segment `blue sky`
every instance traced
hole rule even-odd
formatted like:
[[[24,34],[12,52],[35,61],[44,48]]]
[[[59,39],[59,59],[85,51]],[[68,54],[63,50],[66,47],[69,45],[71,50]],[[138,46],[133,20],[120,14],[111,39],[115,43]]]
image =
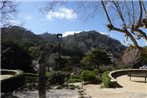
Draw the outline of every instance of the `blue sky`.
[[[12,19],[12,24],[18,24],[32,31],[36,34],[39,34],[47,32],[50,33],[54,34],[61,33],[64,35],[71,34],[74,32],[86,31],[93,30],[109,35],[109,36],[118,40],[123,44],[124,44],[124,34],[116,32],[113,31],[109,32],[106,26],[107,21],[105,15],[100,12],[97,12],[101,14],[95,16],[94,18],[90,18],[87,20],[85,22],[83,18],[82,20],[84,14],[78,13],[73,9],[69,6],[68,7],[61,5],[63,6],[58,6],[54,12],[53,11],[49,11],[45,13],[41,13],[39,10],[40,8],[44,8],[46,4],[46,2],[43,2],[39,0],[34,1],[34,0],[32,1],[19,1],[20,3],[18,7],[18,12],[13,21]],[[145,43],[141,41],[138,43],[144,46],[145,44]]]

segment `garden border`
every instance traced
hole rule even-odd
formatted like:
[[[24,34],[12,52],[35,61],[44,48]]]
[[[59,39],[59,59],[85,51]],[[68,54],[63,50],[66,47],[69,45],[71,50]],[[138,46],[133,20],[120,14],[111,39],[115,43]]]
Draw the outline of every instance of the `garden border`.
[[[14,76],[12,76],[8,78],[2,79],[1,82],[1,93],[5,93],[3,94],[8,93],[10,93],[16,90],[24,85],[25,85],[25,79],[24,72],[20,70],[12,70],[2,69],[0,70],[3,75],[3,73],[7,73],[7,72],[13,75]]]
[[[112,71],[109,73],[109,77],[112,79],[110,80],[112,87],[123,87],[118,83],[116,79],[118,77],[123,75],[130,75],[130,77],[131,77],[131,74],[134,74],[135,73],[135,74],[140,74],[141,73],[141,74],[144,74],[145,73],[144,77],[145,77],[145,82],[146,82],[146,78],[147,78],[147,69],[120,69],[120,70],[115,70],[115,71]],[[135,77],[135,76],[134,77]],[[131,79],[131,78],[130,79]]]

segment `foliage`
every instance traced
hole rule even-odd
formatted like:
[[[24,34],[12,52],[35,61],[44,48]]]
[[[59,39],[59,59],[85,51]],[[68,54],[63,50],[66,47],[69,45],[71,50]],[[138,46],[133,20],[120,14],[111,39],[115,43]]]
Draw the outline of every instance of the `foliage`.
[[[35,58],[36,57],[38,56],[39,51],[39,47],[35,46],[31,46],[31,48],[30,46],[28,50],[30,55]]]
[[[84,70],[84,72],[83,70],[80,76],[82,80],[83,78],[84,81],[95,82],[97,79],[97,75],[95,71]]]
[[[33,33],[32,31],[25,29],[27,28],[16,26],[8,26],[10,27],[5,27],[1,28],[2,33],[1,37],[2,35],[2,39],[8,39],[20,45],[21,47],[21,44],[29,43],[32,44],[40,44],[38,43],[44,40],[40,37],[34,34]]]
[[[94,69],[94,72],[97,76],[99,74],[99,70],[98,69]]]
[[[82,59],[80,63],[84,65],[86,65],[90,67],[91,65],[95,65],[93,66],[91,67],[98,68],[99,70],[99,65],[104,64],[109,65],[107,64],[111,64],[111,60],[105,51],[104,51],[97,49],[92,49],[94,50],[90,51],[90,53],[89,53]]]
[[[60,71],[56,72],[52,72],[49,76],[49,80],[47,80],[51,83],[49,84],[56,85],[63,85],[65,81],[66,75],[62,72],[58,72]]]
[[[110,77],[108,76],[109,72],[110,71],[107,71],[102,74],[102,79],[103,87],[108,88],[110,87],[111,82],[110,81]]]
[[[133,68],[138,68],[142,65],[143,61],[143,53],[138,49],[135,47],[132,46],[128,47],[125,51],[123,56],[122,57],[122,62],[129,67],[133,67],[131,68],[135,67]]]
[[[100,34],[99,32],[95,31],[84,31],[77,34],[73,35],[66,36],[68,37],[63,38],[63,44],[65,48],[76,52],[73,54],[77,54],[79,53],[74,50],[76,50],[84,54],[85,53],[89,50],[93,48],[102,48],[107,51],[112,53],[114,57],[118,57],[122,54],[126,47],[122,45],[119,41],[107,36],[107,35]]]
[[[25,76],[28,77],[38,77],[40,75],[37,73],[25,73]]]
[[[115,69],[117,67],[113,65],[108,65],[110,66],[100,66],[100,68],[99,72],[102,73],[106,71],[111,71]]]
[[[73,83],[77,82],[81,82],[81,78],[78,76],[71,76],[68,81],[68,82]]]
[[[2,41],[2,60],[1,62],[2,66],[0,67],[7,69],[18,69],[22,70],[26,72],[33,72],[33,68],[30,66],[31,64],[32,57],[23,49],[16,44],[10,41]]]
[[[63,64],[62,69],[67,71],[71,71],[73,67],[79,65],[79,63],[86,52],[90,50],[90,49],[94,47],[99,47],[104,49],[102,50],[106,50],[106,52],[110,52],[116,57],[120,56],[122,52],[125,48],[120,42],[105,35],[103,35],[95,31],[84,31],[80,33],[75,35],[71,35],[66,37],[63,37],[63,39],[61,43],[61,55],[63,58]],[[55,34],[43,34],[37,35],[33,34],[33,32],[22,27],[16,26],[11,26],[7,27],[3,27],[2,30],[2,40],[6,40],[8,39],[13,42],[17,44],[20,47],[24,49],[27,54],[33,58],[30,58],[34,60],[38,60],[41,45],[45,50],[44,57],[44,63],[50,66],[51,67],[55,68],[57,64],[58,58],[58,41]],[[94,63],[92,62],[93,63],[89,65],[91,66],[95,66],[93,69],[97,67],[98,67],[94,61]],[[67,57],[67,59],[66,59],[63,57]],[[77,66],[79,67],[81,67],[82,66]]]
[[[142,63],[143,64],[147,64],[147,54],[142,53],[141,55]],[[144,50],[147,50],[147,46],[142,48],[146,49]]]

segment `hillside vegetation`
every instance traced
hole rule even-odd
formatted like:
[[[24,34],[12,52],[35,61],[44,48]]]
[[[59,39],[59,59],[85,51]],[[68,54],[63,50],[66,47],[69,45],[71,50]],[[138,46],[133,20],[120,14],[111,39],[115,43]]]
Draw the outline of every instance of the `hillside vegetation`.
[[[6,63],[3,60],[6,60],[8,57],[10,61],[16,61],[17,61],[15,57],[9,57],[11,56],[7,54],[11,53],[12,55],[16,54],[16,53],[12,51],[16,51],[18,54],[17,50],[13,50],[17,48],[17,47],[22,48],[23,52],[31,58],[30,60],[38,60],[38,58],[40,54],[41,49],[45,49],[44,58],[44,62],[48,65],[52,66],[53,67],[57,67],[58,57],[58,50],[59,50],[57,37],[56,34],[52,34],[46,33],[38,35],[35,34],[31,31],[26,29],[26,28],[15,26],[11,26],[9,27],[2,28],[2,33],[1,38],[2,36],[2,65],[5,66],[10,66],[10,64]],[[97,48],[106,52],[108,56],[111,56],[111,58],[117,58],[121,56],[126,48],[125,46],[121,44],[118,40],[112,38],[106,35],[100,34],[99,32],[93,31],[84,31],[77,34],[67,36],[62,38],[61,47],[62,66],[59,67],[63,68],[67,66],[68,66],[70,67],[66,68],[65,69],[65,70],[69,70],[74,66],[70,66],[68,65],[78,65],[81,63],[80,62],[85,55],[93,49]],[[26,66],[26,65],[23,59],[23,58],[19,58],[19,63],[17,64],[14,63],[16,62],[11,63],[14,65],[12,66],[17,65],[15,68],[20,68],[18,67],[17,66]],[[34,66],[30,63],[28,63],[29,65],[33,67]],[[12,43],[14,44],[12,48],[11,42]],[[8,67],[3,67],[6,68],[10,68]],[[7,44],[7,46],[4,45]]]

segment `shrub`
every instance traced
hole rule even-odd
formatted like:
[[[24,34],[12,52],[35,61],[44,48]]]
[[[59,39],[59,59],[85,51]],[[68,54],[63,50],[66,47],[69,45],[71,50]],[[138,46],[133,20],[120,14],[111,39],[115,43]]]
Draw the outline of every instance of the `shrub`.
[[[99,74],[99,70],[98,69],[94,69],[94,72],[97,76]]]
[[[111,81],[110,83],[110,78],[108,74],[109,74],[109,71],[105,71],[102,75],[102,79],[103,87],[108,88],[110,87]]]
[[[60,85],[64,84],[66,75],[62,72],[58,72],[60,71],[56,72],[52,72],[49,76],[49,79],[47,80],[51,83],[49,84],[56,85]]]
[[[77,82],[81,82],[81,78],[77,76],[71,76],[68,81],[68,82],[73,83]]]
[[[32,62],[32,57],[27,53],[28,52],[16,44],[10,41],[2,41],[1,46],[2,46],[1,50],[2,48],[2,54],[1,58],[2,56],[1,63],[1,68],[4,69],[17,69],[21,70],[25,72],[34,72],[33,68],[34,67],[30,66]]]
[[[12,77],[1,80],[1,92],[3,93],[7,93],[12,92],[25,84],[25,77],[23,72],[19,70],[12,70],[10,71],[9,70],[6,72],[11,73],[12,73],[12,71],[14,71],[16,74],[13,76]]]
[[[81,77],[84,81],[95,82],[97,79],[97,74],[93,71],[86,70],[82,71],[82,72],[80,76],[81,76]]]
[[[40,75],[37,73],[25,73],[25,76],[28,77],[38,77]]]

